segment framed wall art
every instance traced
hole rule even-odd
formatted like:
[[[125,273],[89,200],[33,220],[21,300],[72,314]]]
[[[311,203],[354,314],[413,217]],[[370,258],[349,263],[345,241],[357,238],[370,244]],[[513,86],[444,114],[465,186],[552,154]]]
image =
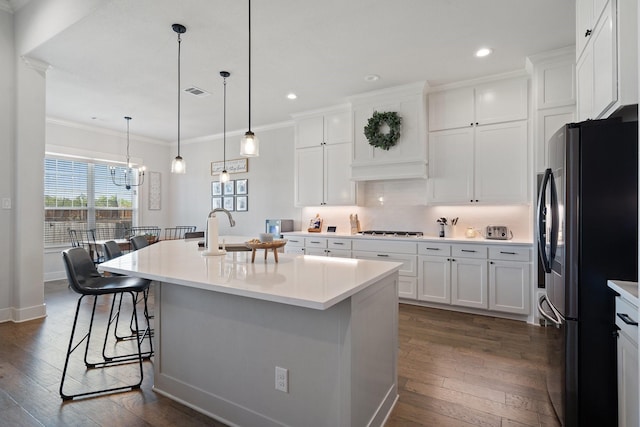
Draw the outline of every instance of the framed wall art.
[[[211,185],[211,195],[214,196],[222,196],[222,186],[220,181],[213,181]]]
[[[236,195],[247,195],[248,193],[248,179],[240,179],[236,180]]]
[[[235,198],[233,197],[223,197],[223,208],[229,211],[234,211],[235,205]]]
[[[226,169],[228,173],[243,173],[248,172],[248,158],[241,158],[239,159],[226,160]],[[211,176],[215,176],[220,174],[225,166],[225,162],[221,161],[211,162]]]
[[[244,211],[248,211],[248,197],[246,196],[236,196],[236,211],[240,212]]]

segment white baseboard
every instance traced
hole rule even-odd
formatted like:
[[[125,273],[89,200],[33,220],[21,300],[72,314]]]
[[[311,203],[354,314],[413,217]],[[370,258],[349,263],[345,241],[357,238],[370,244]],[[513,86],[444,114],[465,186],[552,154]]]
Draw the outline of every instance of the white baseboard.
[[[46,304],[43,304],[35,306],[21,309],[17,309],[13,307],[8,308],[4,309],[0,309],[0,322],[12,321],[16,323],[24,322],[40,318],[46,317]]]

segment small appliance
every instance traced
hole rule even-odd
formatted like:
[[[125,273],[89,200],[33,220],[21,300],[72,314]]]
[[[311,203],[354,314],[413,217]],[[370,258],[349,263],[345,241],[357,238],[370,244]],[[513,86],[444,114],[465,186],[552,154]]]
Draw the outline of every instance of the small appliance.
[[[265,232],[273,234],[277,238],[282,238],[281,233],[286,232],[290,232],[294,231],[293,228],[293,219],[267,219],[266,221]]]
[[[504,240],[508,240],[512,238],[513,234],[507,226],[501,225],[488,225],[485,230],[485,235],[486,239]]]

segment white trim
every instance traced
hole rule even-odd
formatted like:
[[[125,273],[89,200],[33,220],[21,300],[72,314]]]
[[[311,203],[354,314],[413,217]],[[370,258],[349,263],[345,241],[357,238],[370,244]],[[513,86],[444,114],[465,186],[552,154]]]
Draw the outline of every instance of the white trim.
[[[514,71],[491,75],[489,76],[485,76],[473,79],[444,84],[443,85],[431,86],[428,93],[438,92],[451,89],[455,89],[465,87],[506,79],[520,77],[529,77],[526,68],[524,68]]]
[[[45,156],[49,157],[67,159],[75,159],[83,161],[88,161],[105,164],[123,165],[127,162],[122,160],[122,155],[110,153],[104,153],[77,148],[47,144],[45,146]],[[134,167],[143,164],[143,159],[134,157],[131,157],[131,161]]]
[[[50,68],[51,70],[51,65],[43,61],[38,60],[34,58],[26,56],[22,56],[21,58],[26,65],[30,68],[40,72],[46,73]]]
[[[19,323],[28,321],[40,318],[46,317],[46,304],[43,304],[22,309],[18,309],[14,307],[10,307],[5,309],[0,309],[0,323],[4,322],[11,321],[15,323]]]
[[[186,140],[181,140],[181,145],[185,145],[198,143],[215,141],[223,138],[223,133],[217,133],[219,134],[214,134],[197,137]],[[252,128],[252,131],[257,134],[260,132],[265,131],[290,127],[294,126],[294,121],[284,121],[276,123]],[[244,130],[227,131],[226,135],[227,137],[243,136],[247,130],[242,129]],[[173,146],[177,146],[177,141],[174,141],[170,144]]]
[[[118,137],[121,138],[126,138],[126,132],[117,131],[109,129],[74,122],[52,117],[46,117],[46,123],[49,124],[59,125],[64,127],[99,133],[105,135]],[[131,140],[160,145],[167,147],[169,142],[138,135],[130,134]]]
[[[318,109],[310,110],[291,114],[289,115],[295,119],[298,119],[305,116],[317,115],[326,113],[343,112],[347,112],[352,110],[350,102],[345,104],[342,104],[331,107],[322,108]]]

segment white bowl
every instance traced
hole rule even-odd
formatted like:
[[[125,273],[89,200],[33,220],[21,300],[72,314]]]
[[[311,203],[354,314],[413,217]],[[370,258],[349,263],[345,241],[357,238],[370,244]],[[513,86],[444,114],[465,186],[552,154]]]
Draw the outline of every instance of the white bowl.
[[[260,233],[259,238],[260,241],[264,243],[273,241],[273,234],[269,233]]]

